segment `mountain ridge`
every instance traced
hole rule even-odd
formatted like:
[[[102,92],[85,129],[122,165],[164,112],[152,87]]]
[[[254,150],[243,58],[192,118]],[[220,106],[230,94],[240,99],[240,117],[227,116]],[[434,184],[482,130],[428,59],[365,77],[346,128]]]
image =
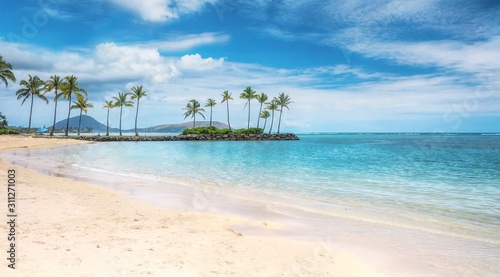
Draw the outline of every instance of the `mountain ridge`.
[[[157,125],[149,127],[143,128],[139,128],[136,130],[140,133],[181,133],[185,129],[193,127],[193,122],[183,122],[185,123],[165,124]],[[98,121],[92,117],[87,115],[82,115],[81,130],[86,132],[87,126],[91,128],[93,133],[106,133],[106,125]],[[78,128],[79,116],[74,116],[69,119],[69,128]],[[212,125],[220,129],[225,128],[229,128],[227,124],[217,121],[212,121]],[[58,121],[55,125],[56,129],[66,128],[67,119]],[[210,125],[209,121],[197,121],[196,124],[197,127],[207,127]],[[131,133],[135,132],[134,128],[130,129],[122,129],[122,133]],[[115,133],[119,132],[119,128],[112,128],[110,127],[108,132]],[[52,127],[48,127],[49,130]]]

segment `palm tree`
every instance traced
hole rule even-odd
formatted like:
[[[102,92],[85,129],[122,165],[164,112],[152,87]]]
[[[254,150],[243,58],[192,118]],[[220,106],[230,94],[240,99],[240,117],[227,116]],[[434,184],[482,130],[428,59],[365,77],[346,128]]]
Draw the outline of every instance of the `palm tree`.
[[[70,76],[65,76],[64,81],[61,86],[61,94],[63,98],[68,100],[69,102],[68,109],[68,113],[66,125],[65,136],[68,136],[70,115],[71,111],[72,95],[75,94],[76,96],[84,94],[85,94],[86,97],[88,95],[86,91],[78,86],[78,78],[72,75]]]
[[[210,107],[210,122],[209,126],[212,127],[212,111],[213,107],[217,104],[215,99],[211,98],[207,99],[207,100],[205,104],[205,107]]]
[[[107,129],[106,136],[109,136],[109,115],[110,109],[114,108],[115,107],[115,103],[111,101],[107,100],[106,100],[103,106],[103,108],[107,108]]]
[[[189,116],[193,117],[193,128],[195,128],[196,118],[196,114],[200,114],[205,120],[204,114],[200,112],[204,112],[206,111],[202,108],[201,108],[200,104],[197,100],[193,99],[189,101],[185,108],[182,109],[187,110],[184,114],[185,118],[186,118]]]
[[[262,107],[264,103],[268,100],[268,96],[264,93],[262,91],[260,95],[256,95],[256,97],[255,97],[260,104],[260,108],[258,116],[257,128],[259,128],[259,125],[262,111]]]
[[[278,110],[279,107],[275,100],[271,100],[273,101],[266,103],[267,105],[266,109],[270,111],[271,111],[271,124],[269,132],[269,134],[271,134],[274,120],[274,112]]]
[[[250,110],[251,112],[250,105],[250,101],[255,98],[256,98],[256,92],[249,86],[248,85],[244,91],[243,89],[243,93],[240,94],[240,98],[245,99],[249,100],[248,101],[245,105],[245,108],[247,104],[248,106],[248,122],[247,129],[251,128],[250,127]]]
[[[278,129],[277,133],[279,134],[280,130],[280,126],[282,113],[283,111],[283,107],[285,107],[288,109],[289,109],[288,105],[294,102],[290,100],[290,98],[288,94],[280,93],[278,97],[274,97],[274,100],[279,107],[280,105],[280,113],[279,118]]]
[[[132,88],[131,98],[132,100],[137,99],[136,113],[135,122],[135,136],[138,136],[137,127],[137,120],[138,116],[139,104],[140,98],[147,96],[147,95],[146,91],[144,91],[142,86],[137,86]]]
[[[116,101],[115,104],[116,107],[120,106],[120,112],[119,131],[119,135],[122,136],[122,127],[121,129],[122,123],[121,125],[122,119],[122,110],[123,106],[129,107],[133,107],[134,105],[135,104],[131,101],[127,100],[127,96],[132,93],[124,93],[118,92],[118,97],[114,96],[112,98]]]
[[[8,84],[7,79],[8,79],[13,82],[16,82],[16,79],[13,72],[12,71],[12,66],[11,64],[6,62],[3,58],[4,57],[0,55],[0,79],[5,85],[7,88]]]
[[[226,102],[227,106],[227,116],[229,129],[231,130],[231,127],[229,119],[229,100],[234,100],[231,96],[233,95],[227,91],[224,91],[222,94],[223,99],[222,99],[221,103],[222,103]]]
[[[43,100],[48,104],[48,100],[42,93],[45,82],[43,81],[37,76],[31,77],[33,76],[29,75],[29,81],[21,80],[20,85],[26,87],[19,89],[16,93],[18,100],[23,98],[22,104],[29,98],[31,98],[31,103],[29,120],[28,131],[29,132],[31,128],[31,122],[34,96],[36,96]]]
[[[261,112],[260,117],[261,118],[265,119],[264,128],[263,126],[263,131],[265,130],[267,122],[267,118],[271,117],[270,116],[270,114],[268,110],[265,110]]]
[[[54,75],[50,77],[50,79],[45,82],[45,86],[44,90],[47,92],[52,91],[50,90],[55,90],[55,94],[54,101],[55,105],[54,114],[53,124],[52,128],[50,132],[50,136],[53,136],[54,131],[56,123],[57,102],[57,101],[60,96],[60,94],[58,94],[58,90],[60,90],[63,82],[58,75]]]
[[[80,109],[79,123],[78,128],[78,135],[80,135],[81,120],[82,116],[82,112],[86,112],[84,113],[87,114],[87,109],[90,108],[94,108],[93,104],[86,102],[89,100],[86,98],[84,98],[84,96],[80,94],[78,94],[77,97],[77,101],[73,101],[74,106],[73,104],[71,107],[71,109]]]

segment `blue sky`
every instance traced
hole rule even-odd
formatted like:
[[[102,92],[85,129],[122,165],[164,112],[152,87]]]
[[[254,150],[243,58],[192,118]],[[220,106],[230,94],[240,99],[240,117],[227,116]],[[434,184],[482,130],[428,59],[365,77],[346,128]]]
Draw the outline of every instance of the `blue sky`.
[[[104,101],[137,85],[143,85],[149,96],[141,101],[139,125],[143,127],[184,121],[182,108],[193,98],[203,103],[210,97],[220,102],[223,90],[230,90],[235,100],[230,102],[231,124],[235,127],[246,127],[247,113],[244,100],[238,96],[247,85],[272,97],[282,92],[289,94],[294,102],[283,114],[282,130],[294,132],[500,132],[500,1],[487,0],[335,1],[150,0],[3,0],[0,20],[0,54],[13,65],[18,82],[0,88],[0,111],[7,116],[10,124],[28,126],[29,104],[22,105],[15,97],[19,81],[31,74],[46,79],[55,74],[62,76],[76,75],[95,107],[88,114],[102,122],[106,121],[106,110],[101,108]],[[35,100],[32,126],[51,125],[54,105]],[[135,109],[124,109],[123,128],[133,128]],[[214,110],[214,120],[225,122],[225,106],[219,103]],[[58,121],[65,118],[67,108],[65,100],[58,108]],[[111,111],[110,125],[117,128],[119,114],[117,109]],[[258,104],[253,102],[251,124],[256,125]]]

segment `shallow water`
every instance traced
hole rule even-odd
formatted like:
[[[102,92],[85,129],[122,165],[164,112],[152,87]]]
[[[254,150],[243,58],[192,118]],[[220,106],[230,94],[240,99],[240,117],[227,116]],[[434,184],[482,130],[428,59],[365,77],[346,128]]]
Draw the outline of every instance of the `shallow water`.
[[[9,153],[1,155],[19,164],[35,168],[45,173],[82,179],[110,187],[126,190],[132,195],[163,205],[182,209],[236,213],[255,220],[274,220],[283,222],[290,227],[287,232],[280,231],[276,234],[326,242],[350,249],[370,259],[375,266],[395,276],[497,276],[500,267],[500,136],[475,134],[335,134],[331,135],[300,135],[301,141],[258,142],[113,142],[47,149],[36,149]],[[259,233],[258,228],[239,226],[242,232]]]

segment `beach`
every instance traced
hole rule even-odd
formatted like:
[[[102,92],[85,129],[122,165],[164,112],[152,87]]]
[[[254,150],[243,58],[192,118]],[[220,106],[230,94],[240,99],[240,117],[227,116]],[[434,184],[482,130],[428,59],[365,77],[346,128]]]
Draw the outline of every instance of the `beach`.
[[[271,235],[276,229],[287,228],[278,222],[256,220],[223,214],[195,212],[163,207],[128,197],[122,191],[66,178],[62,176],[50,176],[41,174],[31,169],[13,165],[8,160],[0,160],[0,179],[5,185],[9,170],[15,170],[16,210],[16,252],[15,269],[8,268],[7,252],[10,242],[6,239],[9,231],[5,215],[0,228],[2,234],[0,242],[3,255],[0,276],[383,276],[367,263],[351,253],[333,246],[327,241],[306,241]],[[0,152],[45,147],[67,147],[74,144],[89,143],[68,139],[46,139],[23,136],[0,136]],[[260,235],[246,234],[233,226],[249,225],[260,230]],[[7,209],[7,186],[3,185],[0,200],[0,207]]]

